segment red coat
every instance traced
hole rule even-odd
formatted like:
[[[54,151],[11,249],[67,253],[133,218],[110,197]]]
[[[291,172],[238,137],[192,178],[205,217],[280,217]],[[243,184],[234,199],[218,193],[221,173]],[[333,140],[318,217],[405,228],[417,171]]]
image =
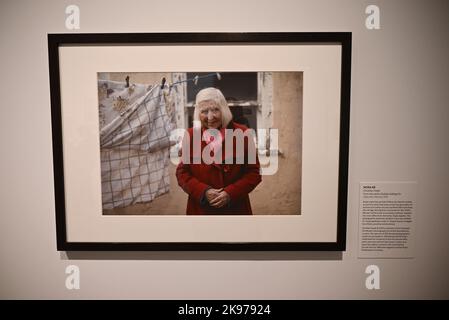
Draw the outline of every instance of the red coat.
[[[253,142],[249,139],[245,137],[244,142],[244,149],[245,159],[243,164],[236,164],[236,159],[241,152],[236,151],[236,140],[234,137],[233,146],[233,164],[224,164],[227,157],[225,153],[225,142],[223,138],[222,147],[222,164],[205,164],[203,160],[198,164],[193,164],[193,129],[189,127],[188,131],[190,139],[190,164],[185,164],[181,161],[177,167],[176,174],[179,186],[189,195],[186,212],[189,215],[250,215],[252,212],[248,194],[261,182],[260,167],[259,161],[256,152],[256,163],[248,164],[248,144],[254,148]],[[222,208],[217,208],[210,206],[205,198],[205,191],[210,187],[218,189],[223,187],[230,197],[230,202]],[[240,129],[245,132],[248,128],[235,122],[231,122],[226,129]],[[205,141],[201,141],[201,152],[207,144]]]

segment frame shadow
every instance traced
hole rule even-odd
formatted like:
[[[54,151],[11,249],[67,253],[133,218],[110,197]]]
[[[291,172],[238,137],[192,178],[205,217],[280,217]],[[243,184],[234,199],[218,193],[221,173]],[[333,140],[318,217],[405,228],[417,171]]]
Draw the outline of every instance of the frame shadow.
[[[61,260],[153,260],[212,260],[216,261],[221,260],[226,261],[230,261],[234,260],[239,261],[270,261],[275,260],[284,261],[303,260],[307,261],[311,260],[326,261],[341,261],[343,256],[342,251],[61,251],[60,256]]]

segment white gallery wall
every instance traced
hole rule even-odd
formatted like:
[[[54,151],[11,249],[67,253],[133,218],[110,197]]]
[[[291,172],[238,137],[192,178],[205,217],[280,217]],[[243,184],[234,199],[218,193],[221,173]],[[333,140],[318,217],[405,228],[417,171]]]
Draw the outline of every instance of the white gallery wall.
[[[80,1],[2,1],[0,5],[0,100],[0,150],[0,298],[5,299],[122,299],[351,299],[449,298],[449,138],[449,1],[363,1],[355,0],[333,1],[273,1],[269,0],[229,1]],[[60,253],[56,249],[50,98],[47,46],[47,33],[178,32],[340,32],[353,32],[347,249],[344,253],[302,252],[158,252]],[[414,259],[358,259],[358,229],[359,183],[369,181],[417,181],[416,216],[416,246]],[[66,30],[66,7],[72,3],[80,7],[80,30]],[[365,287],[366,267],[373,264],[380,268],[380,290],[369,290]],[[380,8],[380,30],[367,30],[365,8],[372,3]],[[80,290],[67,290],[65,268],[76,264],[80,269]]]

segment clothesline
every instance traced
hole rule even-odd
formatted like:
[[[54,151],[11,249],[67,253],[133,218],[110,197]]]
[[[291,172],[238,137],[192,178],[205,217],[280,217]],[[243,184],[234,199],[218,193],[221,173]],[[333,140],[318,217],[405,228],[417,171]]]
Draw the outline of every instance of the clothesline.
[[[211,77],[216,76],[218,80],[221,80],[221,76],[220,73],[210,73],[210,74],[199,76],[198,75],[192,78],[178,81],[168,85],[163,81],[163,84],[161,85],[161,89],[163,89],[167,86],[169,90],[169,94],[170,92],[172,87],[176,85],[178,85],[182,83],[192,81],[197,85],[199,79],[202,79]],[[151,98],[147,101],[158,98],[164,95],[164,92],[161,93]],[[120,115],[122,115],[126,112],[124,112]],[[156,86],[155,84],[153,87]]]
[[[195,85],[197,85],[199,79],[201,79],[216,76],[218,80],[221,80],[221,76],[220,73],[212,73],[208,74],[201,76],[196,75],[195,77],[188,79],[175,82],[171,85],[170,86],[176,85],[182,83],[192,81],[194,81]]]
[[[187,82],[192,81],[197,85],[199,79],[201,79],[213,77],[217,76],[217,79],[221,80],[221,75],[218,73],[210,73],[205,75],[199,76],[198,75],[192,78],[187,79],[178,81],[168,85],[163,81],[164,85],[164,87],[168,86],[169,88],[168,94],[172,93],[170,92],[171,88],[180,84]],[[161,88],[159,93],[151,97],[146,97],[142,99],[147,103],[149,103],[155,99],[158,99],[162,97],[167,92],[165,91]],[[120,117],[122,117],[131,111],[132,107],[128,107],[120,113]],[[152,85],[150,90],[148,91],[146,95],[151,94],[152,89],[159,87],[159,83],[158,85]],[[128,133],[133,131],[133,129],[129,128],[131,129],[126,129],[122,130],[122,133]],[[129,80],[127,76],[128,79],[127,84]],[[139,103],[141,102],[137,102],[135,103]]]

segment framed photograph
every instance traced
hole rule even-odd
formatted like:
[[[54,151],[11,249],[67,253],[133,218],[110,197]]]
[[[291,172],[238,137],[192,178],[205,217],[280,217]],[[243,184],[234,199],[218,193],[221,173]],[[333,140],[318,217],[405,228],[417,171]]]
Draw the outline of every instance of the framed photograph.
[[[191,250],[344,251],[346,246],[351,58],[351,33],[126,33],[120,34],[48,34],[55,194],[57,249],[67,251]]]

